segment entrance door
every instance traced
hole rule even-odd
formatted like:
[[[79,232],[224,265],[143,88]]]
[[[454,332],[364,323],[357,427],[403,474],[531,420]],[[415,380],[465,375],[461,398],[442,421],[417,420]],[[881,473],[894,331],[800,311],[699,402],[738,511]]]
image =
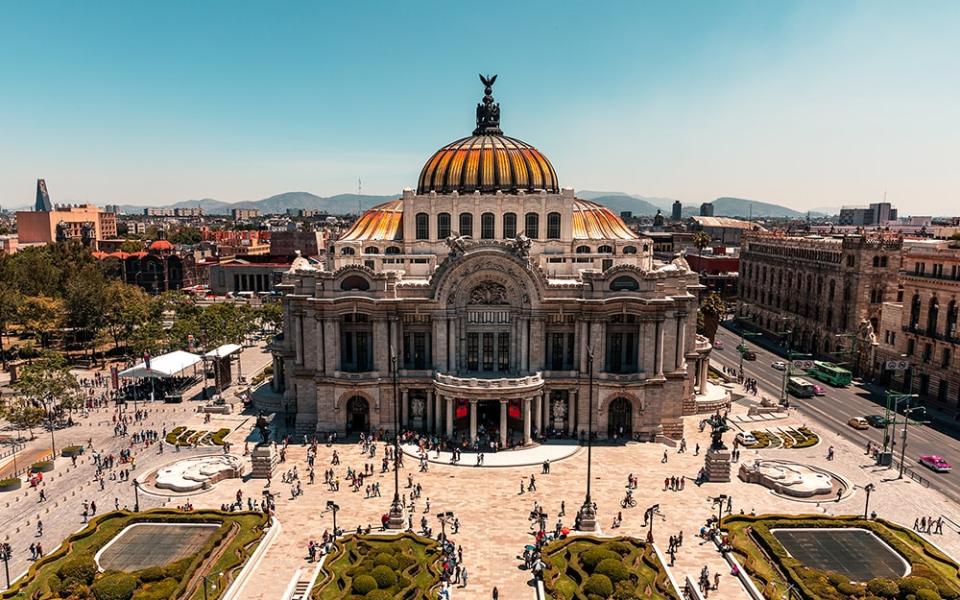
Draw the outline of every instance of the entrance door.
[[[632,437],[632,406],[629,400],[621,397],[613,400],[610,405],[608,411],[608,438],[626,438],[628,439]]]
[[[355,396],[350,399],[347,404],[346,427],[348,432],[365,432],[369,430],[369,406],[367,401],[364,397]]]

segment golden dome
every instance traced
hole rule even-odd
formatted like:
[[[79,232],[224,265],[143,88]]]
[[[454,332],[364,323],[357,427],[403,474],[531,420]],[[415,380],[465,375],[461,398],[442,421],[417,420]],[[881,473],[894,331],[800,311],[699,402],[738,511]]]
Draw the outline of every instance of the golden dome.
[[[426,163],[420,174],[417,193],[424,194],[434,191],[439,194],[460,193],[493,193],[500,191],[506,193],[545,191],[559,194],[559,186],[556,173],[548,159],[534,147],[520,140],[505,136],[499,126],[500,108],[492,96],[492,86],[496,79],[495,75],[491,77],[480,77],[485,86],[485,94],[481,104],[477,106],[477,126],[472,136],[457,140],[436,151]]]
[[[384,241],[399,240],[402,231],[401,224],[403,209],[403,201],[398,199],[375,206],[365,212],[339,240],[344,241],[358,241],[379,240]]]
[[[574,203],[573,220],[573,239],[578,240],[635,240],[639,237],[616,215],[608,208],[596,203],[580,199],[576,199]]]

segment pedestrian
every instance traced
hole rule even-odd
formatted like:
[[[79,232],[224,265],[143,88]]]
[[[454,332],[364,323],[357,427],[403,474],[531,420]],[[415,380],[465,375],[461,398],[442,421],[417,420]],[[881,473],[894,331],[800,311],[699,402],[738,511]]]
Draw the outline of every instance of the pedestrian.
[[[668,461],[668,452],[665,450],[664,449],[662,460],[661,462],[663,463],[667,463]]]
[[[497,587],[495,586],[492,591],[492,599],[495,600],[499,600],[499,592]]]

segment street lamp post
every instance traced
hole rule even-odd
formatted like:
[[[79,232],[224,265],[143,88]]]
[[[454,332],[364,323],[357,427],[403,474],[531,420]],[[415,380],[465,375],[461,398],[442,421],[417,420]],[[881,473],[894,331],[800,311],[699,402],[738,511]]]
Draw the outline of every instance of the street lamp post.
[[[139,497],[139,484],[135,477],[133,481],[133,485],[135,493],[135,501],[134,512],[140,512]]]
[[[721,494],[715,497],[709,498],[718,509],[717,520],[717,530],[720,531],[720,524],[722,516],[723,507],[727,500],[727,494]]]
[[[588,362],[588,420],[587,443],[587,475],[585,499],[580,511],[580,529],[584,531],[593,531],[596,527],[596,512],[594,509],[591,494],[592,460],[593,407],[593,389],[594,353],[592,347],[587,346]]]
[[[446,524],[451,521],[454,517],[454,513],[451,511],[447,511],[445,512],[441,512],[436,515],[441,524],[441,532],[444,539],[446,539],[445,528]]]
[[[208,600],[208,594],[207,590],[208,582],[210,576],[205,574],[202,578],[203,582],[203,594],[204,600]],[[215,593],[220,582],[220,578],[222,577],[223,573],[221,572],[217,574],[217,582],[210,585]]]
[[[648,525],[648,530],[647,539],[649,543],[653,543],[653,531],[652,533],[653,526],[654,516],[660,514],[660,504],[655,504],[646,509],[645,515],[647,519]]]
[[[905,410],[905,418],[901,444],[901,454],[899,472],[898,478],[903,478],[903,475],[905,467],[904,463],[905,457],[905,452],[907,444],[907,438],[908,428],[911,419],[910,414],[917,410],[925,410],[924,407],[912,407]]]
[[[738,351],[740,356],[739,365],[739,375],[742,379],[744,375],[744,356],[747,352],[747,348],[745,338],[761,336],[763,334],[759,332],[744,332],[742,324],[740,325],[740,344],[738,347]]]
[[[866,495],[865,505],[864,512],[864,520],[868,519],[869,504],[870,498],[871,493],[875,490],[875,485],[872,483],[868,483],[864,488]]]
[[[326,508],[332,512],[333,524],[333,537],[336,538],[338,534],[336,520],[336,515],[340,508],[334,501],[328,500],[326,504]]]
[[[6,582],[6,587],[9,588],[11,584],[9,570],[9,561],[12,557],[12,546],[8,543],[0,543],[0,560],[3,560],[5,568]]]
[[[403,509],[400,498],[399,491],[399,454],[400,450],[399,443],[400,428],[399,415],[399,398],[398,361],[395,345],[392,349],[392,354],[391,359],[393,375],[393,407],[395,431],[394,442],[394,477],[395,491],[390,510],[388,520],[389,529],[402,529],[404,524]]]

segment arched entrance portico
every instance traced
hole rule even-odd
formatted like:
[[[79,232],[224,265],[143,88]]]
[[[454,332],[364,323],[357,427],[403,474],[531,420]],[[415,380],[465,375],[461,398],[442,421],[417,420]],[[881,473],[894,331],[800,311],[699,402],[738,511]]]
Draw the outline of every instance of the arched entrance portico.
[[[354,396],[347,402],[346,409],[346,428],[348,433],[357,432],[364,432],[368,431],[370,426],[369,413],[369,404],[367,400],[360,396]]]
[[[607,435],[609,439],[620,438],[626,438],[628,439],[632,437],[632,404],[627,398],[619,397],[610,402],[608,409],[608,431]]]

